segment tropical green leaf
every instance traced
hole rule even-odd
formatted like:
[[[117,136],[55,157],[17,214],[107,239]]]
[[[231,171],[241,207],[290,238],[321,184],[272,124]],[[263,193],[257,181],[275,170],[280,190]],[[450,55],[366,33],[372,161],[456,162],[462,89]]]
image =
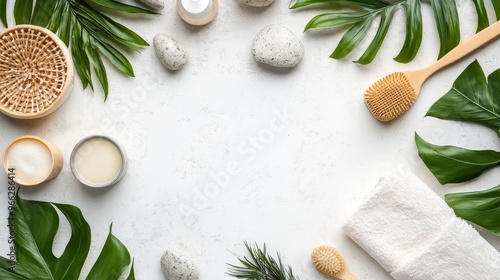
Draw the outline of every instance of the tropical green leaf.
[[[338,59],[342,58],[349,54],[361,41],[364,37],[368,31],[374,19],[373,14],[364,21],[359,22],[355,24],[346,32],[333,52],[330,57]]]
[[[87,2],[114,10],[123,12],[132,13],[153,14],[157,14],[156,12],[138,7],[111,0],[87,0]]]
[[[380,16],[381,20],[378,24],[378,30],[361,57],[355,62],[364,64],[368,64],[373,60],[385,39],[389,27],[392,23],[394,12],[399,8],[404,9],[406,17],[406,34],[404,43],[399,53],[394,59],[402,63],[407,63],[413,60],[417,54],[422,41],[423,30],[422,9],[421,4],[423,0],[374,1],[366,0],[353,1],[321,0],[298,0],[289,8],[293,9],[304,8],[314,5],[319,8],[332,10],[334,12],[322,13],[309,21],[305,27],[305,31],[315,28],[336,28],[341,25],[352,26],[346,32],[330,57],[337,59],[343,58],[352,51],[367,34],[366,30],[372,23],[375,16]],[[460,43],[460,26],[456,0],[431,0],[426,2],[431,4],[440,41],[439,59]],[[484,0],[473,0],[477,16],[477,32],[488,26],[489,22]],[[496,0],[491,0],[498,20],[500,18],[500,2]],[[348,47],[347,52],[342,49]],[[340,19],[336,14],[342,15]]]
[[[67,45],[69,45],[71,27],[70,25],[71,21],[71,17],[70,6],[67,2],[62,2],[61,14],[60,15],[58,32],[57,33],[61,40]]]
[[[6,10],[7,10],[7,0],[0,0],[0,18],[4,26],[8,26]]]
[[[498,217],[500,217],[500,185],[487,190],[471,192],[449,194],[445,195],[445,201],[454,211],[457,216],[481,226],[500,237],[500,221]]]
[[[90,272],[86,279],[89,280],[114,279],[118,279],[123,273],[130,265],[131,261],[130,255],[128,251],[121,241],[111,234],[112,230],[112,225],[110,225],[110,230],[106,241],[102,250]]]
[[[73,23],[72,25],[73,27],[72,34],[71,34],[73,42],[81,42],[83,46],[79,47],[70,46],[70,47],[75,65],[79,65],[81,67],[75,67],[76,70],[82,82],[83,88],[86,88],[88,84],[93,90],[92,78],[91,80],[90,64],[89,60],[85,53],[83,49],[88,47],[88,42],[84,41],[87,36],[84,37],[83,33],[85,32],[81,27],[81,26]],[[77,19],[72,18],[72,21],[75,21]]]
[[[94,47],[95,46],[89,46],[89,47],[85,49],[87,56],[89,59],[90,64],[92,67],[95,73],[103,88],[105,96],[105,100],[107,99],[108,93],[108,86],[107,75],[106,70],[102,61],[98,53]]]
[[[496,18],[498,20],[500,20],[500,1],[498,1],[492,0],[492,4],[495,12]]]
[[[131,30],[108,17],[102,14],[96,13],[89,6],[84,3],[77,3],[75,2],[73,7],[75,15],[84,28],[90,29],[90,26],[96,26],[102,33],[123,45],[124,46],[136,51],[140,50],[142,47],[150,45],[145,40]]]
[[[352,24],[357,22],[364,21],[371,14],[364,12],[360,12],[358,13],[332,13],[322,14],[315,17],[309,21],[305,28],[305,31],[312,28],[321,28],[334,27]]]
[[[442,119],[452,120],[471,121],[491,128],[500,135],[500,69],[490,74],[487,81],[483,71],[477,59],[467,67],[456,80],[450,90],[442,97],[432,105],[426,115]]]
[[[368,64],[372,62],[380,48],[384,39],[385,39],[387,33],[391,22],[393,17],[396,10],[396,6],[391,6],[383,11],[380,24],[376,34],[372,41],[363,55],[355,62],[362,64]]]
[[[98,51],[113,65],[119,70],[123,73],[129,76],[134,77],[134,72],[132,66],[125,56],[120,53],[117,49],[107,43],[97,40],[95,45]]]
[[[31,25],[32,24],[45,27],[49,25],[48,24],[55,10],[60,10],[55,8],[57,3],[62,3],[64,2],[52,1],[36,1],[35,4],[31,21]]]
[[[415,140],[418,150],[418,154],[427,167],[441,184],[454,183],[461,183],[475,178],[479,176],[485,171],[496,166],[500,166],[500,152],[489,150],[473,150],[452,146],[442,146],[434,145],[425,141],[415,133]]]
[[[91,72],[94,72],[104,92],[104,100],[108,98],[109,86],[105,67],[102,61],[102,57],[106,58],[117,70],[133,78],[134,74],[132,65],[120,49],[138,51],[149,45],[144,39],[133,31],[110,17],[113,12],[122,12],[132,14],[157,14],[151,10],[113,0],[14,0],[14,17],[17,24],[28,23],[45,27],[57,34],[70,49],[75,64],[75,68],[84,88],[88,86],[94,91]],[[7,26],[6,6],[8,0],[0,0],[0,18],[3,24]]]
[[[15,263],[11,266],[8,259],[0,256],[0,279],[35,279],[39,280],[70,279],[78,279],[80,275],[89,251],[91,242],[91,232],[90,227],[77,207],[71,205],[36,201],[24,200],[17,195],[13,218],[8,221],[13,224],[15,235],[14,247],[10,250],[15,253]],[[131,266],[130,255],[121,242],[112,235],[110,230],[108,240],[105,245],[91,271],[97,271],[109,277],[99,279],[117,279],[125,269]],[[59,215],[57,211],[60,211],[69,223],[71,230],[71,236],[60,257],[55,256],[52,250],[55,236],[59,228]]]
[[[289,8],[294,9],[304,7],[311,5],[322,4],[338,4],[357,8],[374,9],[386,6],[386,4],[382,2],[375,0],[350,0],[352,1],[344,0],[298,0]]]
[[[413,60],[417,53],[420,47],[422,39],[423,27],[420,0],[410,0],[404,3],[406,18],[406,34],[404,43],[402,48],[400,52],[394,59],[396,61],[402,63],[407,63]]]
[[[33,4],[34,0],[17,0],[15,1],[14,10],[14,15],[16,23],[17,24],[29,24],[31,21],[31,15],[33,7]]]
[[[433,9],[440,41],[440,51],[438,57],[439,59],[460,43],[460,30],[458,13],[457,8],[455,4],[455,0],[441,0],[437,1],[433,0],[435,1],[431,1]]]
[[[489,22],[487,14],[487,11],[483,0],[473,0],[476,10],[478,16],[478,20],[476,32],[478,32],[485,28],[489,26]]]

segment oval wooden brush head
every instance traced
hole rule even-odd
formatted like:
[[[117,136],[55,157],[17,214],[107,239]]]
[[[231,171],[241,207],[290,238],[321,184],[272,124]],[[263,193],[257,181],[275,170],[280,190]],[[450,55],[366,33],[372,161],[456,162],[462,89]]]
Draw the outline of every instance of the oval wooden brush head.
[[[326,245],[322,245],[314,249],[311,255],[312,260],[314,265],[319,271],[323,273],[342,280],[352,280],[357,279],[348,269],[343,258],[338,251],[334,248]]]
[[[32,25],[17,25],[0,32],[0,111],[11,117],[21,119],[31,119],[45,116],[54,111],[64,102],[73,83],[73,62],[66,46],[54,33],[47,29]]]
[[[407,110],[416,100],[418,93],[409,80],[403,72],[396,72],[385,77],[373,84],[365,93],[365,102],[371,113],[377,120],[384,122],[390,121],[396,118]]]

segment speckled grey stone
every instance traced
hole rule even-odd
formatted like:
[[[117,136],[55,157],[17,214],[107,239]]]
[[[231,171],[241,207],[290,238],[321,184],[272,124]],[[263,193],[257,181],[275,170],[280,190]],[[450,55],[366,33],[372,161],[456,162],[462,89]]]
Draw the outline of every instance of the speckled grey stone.
[[[255,37],[252,44],[252,51],[255,59],[259,62],[271,65],[277,67],[294,67],[300,63],[304,55],[304,46],[298,37],[285,27],[280,25],[270,25],[261,29]]]
[[[174,252],[168,250],[161,256],[161,268],[167,280],[199,280],[199,273],[197,268],[192,262],[192,261],[184,256]]]
[[[188,56],[187,52],[176,40],[172,38],[167,35],[159,33],[155,36],[153,42],[154,48],[158,58],[165,67],[171,70],[177,70],[183,67],[188,61]]]
[[[249,6],[260,7],[264,7],[268,6],[274,2],[274,0],[238,0],[240,3],[245,4]]]
[[[152,8],[156,10],[160,10],[164,8],[164,0],[139,0],[139,1]]]

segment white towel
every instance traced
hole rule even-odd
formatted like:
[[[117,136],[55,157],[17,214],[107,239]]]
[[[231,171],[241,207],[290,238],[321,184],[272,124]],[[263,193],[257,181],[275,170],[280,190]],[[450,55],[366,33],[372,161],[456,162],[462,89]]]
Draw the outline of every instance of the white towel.
[[[488,243],[479,235],[477,231],[464,221],[457,218],[447,225],[438,239],[431,243],[427,249],[419,256],[399,269],[391,273],[392,277],[398,280],[417,280],[421,279],[444,280],[460,280],[464,279],[471,280],[496,280],[500,279],[500,255],[493,246]]]
[[[391,272],[399,268],[422,253],[427,247],[429,243],[436,239],[443,227],[455,217],[452,209],[447,206],[445,202],[434,193],[420,180],[416,176],[400,167],[396,172],[382,177],[371,194],[344,226],[345,233],[374,258],[386,271]]]

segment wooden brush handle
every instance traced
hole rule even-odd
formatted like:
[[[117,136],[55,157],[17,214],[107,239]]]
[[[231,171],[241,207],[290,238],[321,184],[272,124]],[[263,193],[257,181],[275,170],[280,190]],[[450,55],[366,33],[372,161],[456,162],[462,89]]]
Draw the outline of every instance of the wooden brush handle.
[[[344,271],[341,275],[340,275],[335,278],[337,278],[341,280],[357,280],[357,277],[352,274],[346,267]]]
[[[464,42],[460,44],[453,49],[440,59],[434,64],[422,70],[427,72],[428,76],[463,57],[475,50],[496,37],[500,34],[500,21],[498,21],[493,24],[479,32]]]

